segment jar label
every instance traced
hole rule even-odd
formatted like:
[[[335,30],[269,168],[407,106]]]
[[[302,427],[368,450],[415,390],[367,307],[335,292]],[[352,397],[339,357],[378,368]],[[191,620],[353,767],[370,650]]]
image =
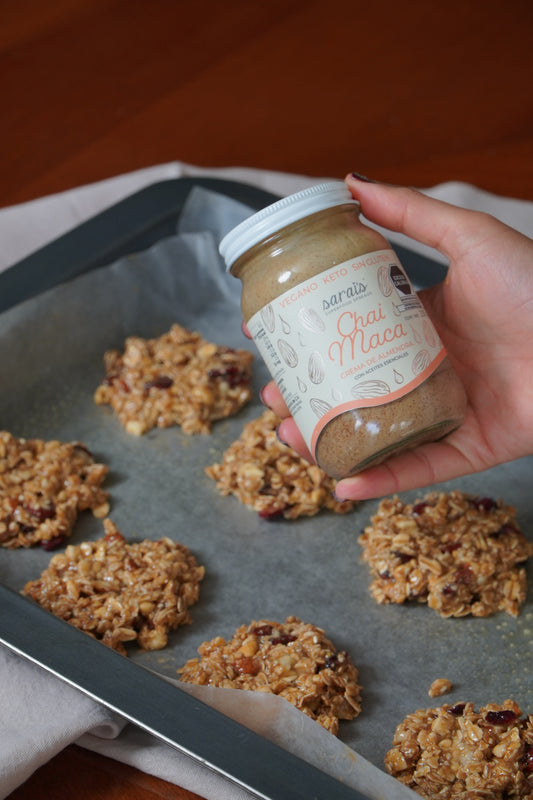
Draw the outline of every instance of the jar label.
[[[284,292],[250,318],[248,328],[260,353],[279,388],[310,450],[314,454],[319,435],[327,423],[336,416],[348,410],[385,404],[405,395],[421,385],[447,356],[442,343],[393,251],[385,249],[366,254],[324,271]]]

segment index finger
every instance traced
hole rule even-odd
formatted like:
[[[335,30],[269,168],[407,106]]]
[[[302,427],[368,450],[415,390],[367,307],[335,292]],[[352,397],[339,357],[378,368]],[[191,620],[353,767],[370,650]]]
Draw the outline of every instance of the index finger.
[[[353,174],[346,176],[345,181],[353,196],[360,203],[362,212],[367,219],[392,231],[400,232],[422,243],[437,249],[451,260],[457,258],[472,246],[473,241],[479,241],[482,229],[487,225],[504,225],[484,213],[467,210],[427,196],[414,189],[370,182],[356,178]]]

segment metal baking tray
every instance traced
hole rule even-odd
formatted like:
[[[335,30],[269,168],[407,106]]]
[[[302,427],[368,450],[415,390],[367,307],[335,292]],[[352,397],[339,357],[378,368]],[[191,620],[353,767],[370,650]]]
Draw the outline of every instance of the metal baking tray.
[[[137,192],[83,223],[0,273],[0,311],[7,309],[60,283],[107,264],[126,254],[142,251],[163,238],[175,233],[177,220],[193,187],[200,187],[224,194],[257,210],[279,198],[264,190],[239,182],[207,178],[181,178],[161,181]]]
[[[229,346],[251,346],[241,335],[238,282],[211,273],[201,278],[202,291],[192,291],[188,244],[175,249],[176,231],[193,190],[203,190],[256,210],[277,198],[248,185],[213,179],[175,179],[144,189],[0,274],[0,332],[4,352],[0,364],[0,426],[19,436],[85,441],[96,457],[110,465],[111,518],[127,538],[170,536],[188,546],[207,570],[198,604],[191,608],[193,624],[172,633],[167,649],[145,654],[132,647],[126,661],[18,595],[25,582],[39,575],[51,556],[42,550],[0,551],[1,641],[158,736],[263,797],[314,797],[354,797],[358,794],[218,713],[182,693],[170,717],[168,691],[177,692],[152,672],[176,679],[178,670],[203,641],[217,635],[230,636],[240,624],[263,617],[281,620],[292,613],[323,628],[339,649],[347,649],[360,672],[364,708],[356,721],[341,724],[340,739],[380,769],[397,724],[411,711],[434,704],[426,693],[433,679],[447,676],[455,685],[448,701],[470,700],[479,705],[514,698],[526,712],[532,710],[533,605],[530,596],[518,620],[501,614],[485,619],[442,619],[424,605],[378,607],[369,594],[370,579],[356,539],[379,501],[364,502],[346,516],[327,514],[295,521],[266,522],[232,498],[221,498],[203,468],[219,459],[247,421],[260,414],[259,389],[269,376],[258,358],[254,370],[255,400],[236,417],[217,423],[210,436],[188,437],[177,428],[149,432],[139,439],[127,435],[110,412],[94,405],[92,395],[103,374],[103,350],[121,345],[126,335],[152,336],[165,331],[175,321]],[[496,496],[516,506],[523,531],[533,530],[533,458],[525,459],[436,487]],[[395,248],[417,287],[441,280],[445,268],[404,248]],[[71,542],[100,538],[104,529],[91,514],[79,518]],[[143,689],[160,710],[154,717],[139,699]],[[201,244],[213,257],[217,236],[205,237]],[[237,736],[240,758],[230,755]],[[27,622],[23,627],[12,624],[16,614]],[[424,492],[411,492],[404,495],[408,500]],[[103,669],[84,669],[89,662]],[[132,693],[119,687],[136,686]]]

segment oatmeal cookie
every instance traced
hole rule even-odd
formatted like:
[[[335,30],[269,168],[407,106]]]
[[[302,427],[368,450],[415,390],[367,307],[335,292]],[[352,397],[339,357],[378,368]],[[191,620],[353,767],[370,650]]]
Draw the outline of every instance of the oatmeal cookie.
[[[403,503],[398,497],[384,499],[359,540],[363,548],[363,559],[369,564],[372,576],[371,592],[377,603],[401,603],[410,600],[426,603],[443,617],[460,617],[469,615],[485,617],[500,610],[517,617],[526,597],[526,573],[523,565],[533,553],[533,542],[527,540],[520,530],[514,508],[486,497],[481,498],[456,491],[448,493],[432,493],[412,504]]]
[[[6,548],[30,547],[38,543],[47,549],[57,546],[70,536],[79,513],[90,508],[97,518],[105,517],[109,512],[108,495],[101,487],[109,468],[96,462],[83,443],[66,443],[36,439],[17,438],[4,430],[0,434],[0,545]]]
[[[275,432],[280,421],[272,411],[266,409],[260,417],[246,424],[239,439],[232,444],[225,453],[221,462],[206,468],[206,473],[216,481],[219,492],[225,496],[232,494],[244,504],[255,510],[264,518],[283,516],[292,519],[302,516],[313,516],[324,508],[337,513],[345,513],[353,509],[355,503],[351,501],[337,501],[334,495],[335,481],[317,466],[310,464],[292,449],[279,441]]]
[[[168,332],[157,338],[147,340],[133,336],[126,339],[124,352],[108,351],[104,356],[106,375],[94,396],[96,404],[110,404],[127,432],[140,436],[155,427],[165,428],[178,424],[186,434],[209,433],[212,422],[235,414],[252,398],[251,373],[252,354],[245,350],[237,350],[211,343],[204,339],[196,332],[191,332],[175,323]]]
[[[199,585],[204,575],[204,567],[198,565],[194,557],[186,547],[167,538],[156,541],[145,540],[137,543],[128,543],[109,518],[103,521],[106,533],[103,539],[78,545],[68,545],[64,553],[54,555],[39,579],[27,583],[23,592],[49,611],[121,653],[127,655],[123,642],[135,641],[143,650],[157,650],[166,646],[169,632],[180,626],[191,622],[188,608],[198,601]]]
[[[533,715],[523,717],[520,708],[511,700],[506,700],[503,705],[489,704],[476,712],[472,703],[445,704],[438,708],[421,710],[407,716],[397,728],[394,736],[392,749],[385,755],[385,765],[388,772],[408,787],[429,800],[464,800],[483,797],[492,800],[507,800],[511,798],[533,800]]]
[[[202,644],[198,650],[201,657],[189,660],[179,672],[183,682],[196,684],[256,691],[280,695],[332,733],[337,734],[340,719],[352,719],[360,713],[360,689],[357,670],[346,651],[337,651],[321,629],[292,616],[283,623],[266,620],[253,621],[238,628],[230,641],[218,637]]]

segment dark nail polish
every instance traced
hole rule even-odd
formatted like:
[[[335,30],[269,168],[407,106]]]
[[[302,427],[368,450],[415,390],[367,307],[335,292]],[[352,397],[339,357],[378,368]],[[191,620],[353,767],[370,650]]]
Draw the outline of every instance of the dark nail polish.
[[[366,176],[356,172],[351,172],[351,177],[362,182],[375,183],[374,179],[369,178]]]

